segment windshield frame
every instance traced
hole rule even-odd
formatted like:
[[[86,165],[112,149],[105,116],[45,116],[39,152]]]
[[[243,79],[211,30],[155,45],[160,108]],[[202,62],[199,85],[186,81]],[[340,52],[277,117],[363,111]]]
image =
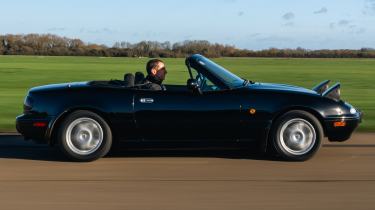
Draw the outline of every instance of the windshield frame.
[[[240,88],[244,86],[246,80],[243,79],[239,77],[223,67],[209,59],[201,55],[196,54],[191,56],[186,59],[186,64],[188,67],[190,75],[191,77],[191,71],[190,67],[192,67],[197,70],[199,71],[211,80],[216,85],[220,87],[222,87],[222,89],[233,89]]]

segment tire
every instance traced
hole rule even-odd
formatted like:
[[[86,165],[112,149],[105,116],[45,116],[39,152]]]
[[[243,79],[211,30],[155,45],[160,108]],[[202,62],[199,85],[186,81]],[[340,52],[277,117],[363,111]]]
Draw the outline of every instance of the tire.
[[[105,120],[98,115],[92,112],[83,110],[81,111],[77,111],[70,114],[64,119],[58,132],[57,138],[59,147],[66,157],[73,161],[82,162],[86,162],[93,161],[105,156],[109,151],[111,147],[112,143],[112,135],[111,130],[109,126],[105,121]]]
[[[322,126],[318,119],[313,115],[305,111],[296,110],[290,111],[284,114],[279,118],[276,121],[273,127],[272,137],[271,135],[273,146],[277,154],[281,156],[283,159],[293,161],[304,161],[309,159],[314,156],[321,146],[324,137],[323,130]]]

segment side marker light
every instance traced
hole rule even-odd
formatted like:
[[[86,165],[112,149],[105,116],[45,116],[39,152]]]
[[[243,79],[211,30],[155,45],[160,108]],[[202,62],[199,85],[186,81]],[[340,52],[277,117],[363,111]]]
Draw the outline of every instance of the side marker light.
[[[346,122],[342,121],[338,122],[334,122],[333,126],[334,124],[334,127],[345,127],[346,126]]]
[[[256,113],[256,109],[253,109],[253,108],[249,110],[249,112],[252,116],[253,115]]]
[[[33,125],[35,127],[46,127],[47,125],[47,123],[45,122],[34,122]]]

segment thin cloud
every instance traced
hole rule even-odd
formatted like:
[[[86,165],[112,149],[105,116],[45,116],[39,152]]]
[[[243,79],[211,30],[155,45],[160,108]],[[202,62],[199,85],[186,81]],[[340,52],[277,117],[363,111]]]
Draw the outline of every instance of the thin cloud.
[[[334,29],[336,25],[336,24],[332,22],[332,23],[329,24],[329,27],[330,29]]]
[[[242,16],[245,14],[243,11],[240,11],[240,13],[239,11],[237,15],[241,17]]]
[[[326,7],[322,7],[320,10],[314,11],[314,14],[324,14],[328,12],[328,9]]]
[[[364,34],[366,32],[366,28],[362,27],[363,28],[360,28],[354,33],[359,34]]]
[[[249,37],[257,37],[261,35],[260,33],[252,33],[254,34],[250,34]]]
[[[339,26],[348,26],[350,22],[347,20],[340,20],[338,23]]]
[[[353,21],[343,19],[337,22],[332,22],[329,24],[329,28],[332,30],[334,29],[338,29],[342,32],[354,34],[358,34],[358,35],[366,33],[366,29],[365,27],[361,27],[358,25],[353,23]]]
[[[283,26],[290,27],[294,26],[294,22],[288,22],[284,24],[283,25]]]
[[[357,26],[355,24],[351,24],[350,25],[351,21],[343,19],[337,22],[331,22],[329,25],[330,29],[334,29],[336,27],[345,27],[352,28]]]
[[[359,34],[357,35],[364,34],[366,32],[366,28],[362,27],[358,27],[357,25],[351,25],[348,27],[348,31],[353,34]]]
[[[295,18],[295,17],[294,13],[290,12],[289,12],[285,14],[281,17],[285,20],[291,20]]]
[[[358,35],[366,33],[366,28],[362,27],[359,27],[355,25],[350,25],[348,29],[349,33],[355,34],[359,34]]]
[[[367,0],[367,2],[369,5],[370,9],[374,10],[375,12],[375,0]]]
[[[363,11],[363,14],[368,15],[368,14],[372,15],[375,14],[375,0],[365,0],[365,7]]]

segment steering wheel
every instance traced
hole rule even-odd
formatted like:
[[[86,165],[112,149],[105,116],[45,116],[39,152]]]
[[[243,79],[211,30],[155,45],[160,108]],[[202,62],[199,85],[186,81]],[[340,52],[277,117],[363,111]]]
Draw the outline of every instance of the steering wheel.
[[[207,85],[207,79],[201,75],[199,73],[196,77],[196,80],[199,85],[199,86],[201,90],[205,90],[205,89]]]

